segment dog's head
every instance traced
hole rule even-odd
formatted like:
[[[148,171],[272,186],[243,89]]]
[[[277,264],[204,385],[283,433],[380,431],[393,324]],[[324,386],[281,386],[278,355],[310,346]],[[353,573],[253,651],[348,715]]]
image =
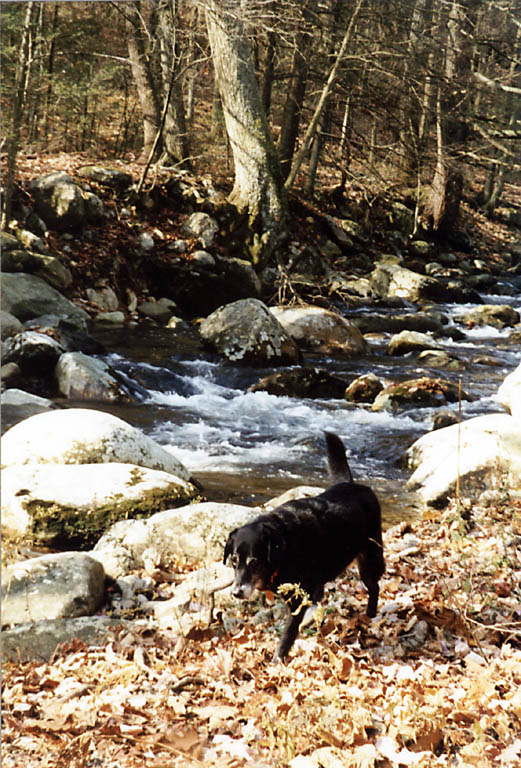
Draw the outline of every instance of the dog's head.
[[[274,561],[274,548],[270,540],[258,526],[252,526],[246,525],[231,532],[226,543],[223,560],[225,564],[230,558],[230,563],[235,570],[235,576],[232,593],[237,599],[249,599],[257,589],[262,590],[273,589],[278,567]]]

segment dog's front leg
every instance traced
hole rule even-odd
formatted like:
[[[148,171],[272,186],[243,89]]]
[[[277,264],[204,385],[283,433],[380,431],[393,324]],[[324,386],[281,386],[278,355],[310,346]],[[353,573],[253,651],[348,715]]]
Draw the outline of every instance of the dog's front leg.
[[[273,660],[274,662],[279,661],[284,662],[297,636],[300,625],[306,612],[308,606],[304,604],[296,614],[290,612],[280,640],[274,655]]]

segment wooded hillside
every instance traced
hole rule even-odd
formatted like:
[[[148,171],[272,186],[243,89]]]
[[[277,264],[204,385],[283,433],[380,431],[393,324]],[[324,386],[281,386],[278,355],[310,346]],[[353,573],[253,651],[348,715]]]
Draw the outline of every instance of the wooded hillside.
[[[245,248],[253,262],[264,264],[285,232],[288,190],[296,188],[310,198],[331,195],[347,200],[352,185],[362,186],[366,214],[376,196],[393,193],[416,210],[416,231],[445,232],[454,226],[463,195],[491,216],[500,202],[504,184],[519,179],[521,127],[521,26],[516,2],[408,0],[390,3],[379,0],[307,0],[303,2],[216,0],[141,2],[2,3],[3,49],[2,113],[3,151],[8,153],[4,219],[11,217],[11,193],[17,153],[84,152],[98,157],[149,162],[212,175],[233,186],[230,200],[248,216],[249,230]]]

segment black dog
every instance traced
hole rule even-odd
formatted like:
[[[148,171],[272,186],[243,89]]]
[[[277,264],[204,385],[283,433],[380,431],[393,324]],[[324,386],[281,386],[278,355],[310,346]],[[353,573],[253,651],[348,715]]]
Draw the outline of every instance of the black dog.
[[[315,604],[323,598],[325,584],[335,579],[356,557],[361,578],[370,594],[366,613],[370,618],[376,615],[379,592],[379,581],[384,571],[380,504],[370,487],[354,483],[346,458],[344,447],[340,439],[332,433],[326,433],[329,471],[333,485],[317,497],[300,499],[283,504],[270,513],[261,515],[248,524],[232,531],[229,536],[224,550],[224,563],[230,558],[235,571],[233,595],[238,598],[248,599],[255,589],[275,591],[283,584],[298,585],[291,595],[284,598],[291,610],[274,658],[283,661],[292,647],[308,604],[304,604],[300,592],[304,591]]]

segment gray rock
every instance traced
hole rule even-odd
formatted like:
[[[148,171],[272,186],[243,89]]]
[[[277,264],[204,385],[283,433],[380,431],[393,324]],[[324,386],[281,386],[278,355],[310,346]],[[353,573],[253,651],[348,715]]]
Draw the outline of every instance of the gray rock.
[[[265,391],[273,395],[304,398],[342,398],[345,390],[345,382],[339,377],[330,374],[324,369],[304,366],[287,368],[271,374],[250,387],[249,392]]]
[[[8,430],[1,439],[2,466],[46,463],[69,464],[91,464],[107,462],[127,463],[164,471],[187,480],[190,473],[179,460],[152,439],[116,416],[88,408],[73,408],[38,415],[30,418]]]
[[[79,352],[67,352],[61,356],[54,370],[54,374],[60,393],[70,399],[77,399],[110,402],[128,401],[130,397],[113,373],[112,369],[104,362]]]
[[[479,326],[488,325],[499,328],[510,327],[515,325],[520,322],[521,318],[519,312],[508,305],[483,305],[475,308],[464,314],[456,316],[455,320],[469,326],[477,325]]]
[[[271,312],[286,331],[302,349],[322,352],[328,354],[335,353],[350,356],[361,354],[368,347],[357,327],[337,313],[322,308],[309,306],[292,308],[278,307],[271,308]]]
[[[2,308],[22,321],[48,314],[52,314],[69,318],[71,322],[81,330],[86,332],[89,316],[81,308],[77,307],[41,278],[28,274],[19,274],[7,273],[2,276],[1,287],[1,294]]]
[[[1,394],[1,402],[2,406],[34,406],[44,410],[54,409],[56,407],[52,400],[35,395],[16,388],[12,388]]]
[[[151,235],[147,232],[142,232],[139,237],[139,248],[144,252],[150,252],[155,248],[155,244],[154,240]]]
[[[62,345],[49,335],[28,330],[11,337],[3,343],[2,350],[3,359],[5,363],[13,362],[17,364],[24,374],[51,372],[65,349]]]
[[[103,323],[113,325],[121,325],[125,323],[125,314],[121,311],[112,311],[110,312],[103,312],[97,315],[95,319],[96,323]]]
[[[420,333],[435,332],[439,332],[443,326],[443,316],[439,317],[420,312],[391,315],[372,313],[358,316],[351,318],[352,322],[356,325],[363,334],[376,332],[397,333],[404,331],[415,331]]]
[[[368,403],[372,403],[384,387],[383,383],[375,374],[369,373],[356,378],[345,390],[345,399],[353,402]]]
[[[249,365],[259,366],[297,363],[299,358],[299,347],[277,320],[264,303],[256,299],[242,299],[217,309],[201,323],[200,332],[203,340],[232,361]]]
[[[34,660],[41,661],[48,661],[54,656],[60,645],[71,643],[76,638],[88,646],[94,646],[103,645],[110,636],[111,631],[121,626],[129,626],[127,621],[98,616],[89,616],[70,619],[43,619],[37,622],[19,625],[9,630],[2,631],[2,638],[1,649],[3,661],[10,661],[21,663]]]
[[[216,221],[212,217],[205,213],[199,212],[194,212],[183,225],[180,231],[182,237],[197,238],[203,247],[207,248],[211,246],[218,231],[219,227]]]
[[[389,355],[403,355],[411,352],[429,349],[442,349],[429,335],[413,331],[404,330],[392,337],[389,343],[387,351]]]
[[[170,319],[176,310],[176,305],[174,301],[166,298],[162,298],[157,301],[149,301],[141,302],[137,307],[137,311],[144,316],[154,320],[161,324],[167,324]]]
[[[15,386],[21,382],[23,377],[20,367],[15,363],[6,363],[0,367],[0,379],[3,387],[11,387]]]
[[[443,300],[447,298],[447,292],[442,283],[435,279],[412,271],[395,264],[378,264],[370,276],[371,285],[376,295],[384,298],[396,296],[414,301],[421,299]]]
[[[27,250],[43,254],[47,253],[47,247],[41,238],[29,230],[19,229],[16,232],[16,238]]]
[[[113,289],[109,286],[102,286],[95,289],[89,287],[86,291],[87,297],[89,301],[97,305],[101,310],[108,311],[116,311],[119,306],[119,301],[117,296]]]
[[[36,179],[30,183],[29,188],[33,196],[37,214],[42,218],[49,227],[61,231],[68,231],[76,229],[86,221],[86,209],[83,191],[66,172],[59,171],[47,174]]]
[[[86,218],[88,222],[97,223],[101,222],[105,217],[103,202],[97,195],[91,192],[84,192],[83,194]]]
[[[130,186],[133,180],[132,174],[118,170],[95,165],[83,166],[77,170],[77,174],[102,185],[118,189]]]
[[[3,310],[0,310],[0,323],[1,339],[4,340],[22,331],[23,327],[21,322],[13,315]]]
[[[443,406],[450,402],[457,402],[459,398],[459,387],[446,379],[422,377],[392,384],[384,388],[377,396],[372,407],[373,411],[391,410],[395,412],[410,408]],[[462,399],[469,400],[474,399],[462,389],[461,395]]]
[[[45,555],[9,566],[5,570],[2,580],[2,622],[5,626],[37,621],[41,619],[70,618],[92,614],[100,605],[104,596],[105,573],[100,562],[86,554],[78,552]]]
[[[72,285],[73,280],[71,271],[57,258],[51,255],[37,255],[37,264],[34,271],[36,275],[58,290],[62,290],[68,288]]]

